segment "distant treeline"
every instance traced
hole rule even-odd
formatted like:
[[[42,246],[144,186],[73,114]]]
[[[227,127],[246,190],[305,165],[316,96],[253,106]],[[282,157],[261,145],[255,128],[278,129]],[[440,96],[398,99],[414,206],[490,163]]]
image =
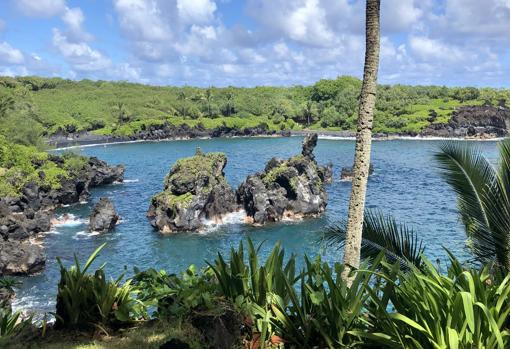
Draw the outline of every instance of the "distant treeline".
[[[213,128],[223,125],[240,128],[251,127],[266,123],[270,129],[310,129],[354,130],[357,111],[357,101],[362,82],[356,78],[344,76],[333,80],[321,80],[310,86],[237,88],[233,87],[218,88],[174,87],[163,87],[121,82],[83,80],[77,81],[54,78],[28,77],[0,77],[0,133],[15,142],[25,144],[36,144],[41,136],[47,136],[57,133],[70,133],[86,131],[102,134],[128,135],[152,125],[166,123],[196,125],[200,123],[207,128]],[[447,122],[452,111],[458,106],[484,104],[503,105],[510,100],[510,90],[488,88],[429,86],[381,85],[378,91],[377,108],[374,131],[387,133],[406,132],[418,132],[433,122]]]

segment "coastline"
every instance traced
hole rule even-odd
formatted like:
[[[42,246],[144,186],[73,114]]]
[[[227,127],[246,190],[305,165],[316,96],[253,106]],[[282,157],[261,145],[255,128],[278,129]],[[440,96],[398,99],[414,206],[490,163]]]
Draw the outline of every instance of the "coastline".
[[[129,137],[125,136],[103,136],[91,134],[81,134],[76,138],[72,138],[60,136],[56,137],[51,137],[45,141],[50,146],[56,146],[50,150],[57,151],[69,149],[88,147],[94,147],[102,145],[159,142],[205,139],[222,138],[251,138],[284,137],[303,137],[308,134],[317,134],[319,139],[334,140],[355,140],[355,133],[350,131],[307,130],[291,130],[287,132],[238,135],[224,135],[214,136],[213,134],[197,136],[190,134],[189,136],[167,137],[154,139],[148,138],[138,138],[134,136]],[[450,137],[392,134],[382,134],[378,133],[373,135],[373,141],[411,140],[424,141],[431,141],[446,140],[494,142],[505,139],[503,137],[481,138],[477,137]]]

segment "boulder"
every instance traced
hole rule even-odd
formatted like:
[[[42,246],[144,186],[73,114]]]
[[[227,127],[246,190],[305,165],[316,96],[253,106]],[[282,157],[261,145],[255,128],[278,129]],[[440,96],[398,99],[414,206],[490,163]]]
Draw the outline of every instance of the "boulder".
[[[23,241],[10,241],[0,240],[0,275],[29,275],[41,271],[45,264],[46,259],[42,247],[39,245],[27,240]]]
[[[222,153],[202,153],[198,148],[195,156],[178,160],[171,169],[165,180],[164,190],[153,197],[147,214],[153,227],[164,233],[199,230],[203,226],[205,220],[221,221],[224,215],[237,209],[234,193],[226,181],[223,171],[227,163],[227,157]]]
[[[343,167],[341,170],[341,178],[339,178],[343,181],[351,181],[353,177],[353,167]],[[370,164],[369,169],[369,176],[373,174],[374,170],[373,164]]]
[[[317,142],[317,134],[305,137],[301,154],[286,160],[274,158],[268,162],[263,172],[249,176],[239,187],[236,193],[238,201],[245,210],[248,218],[248,222],[258,225],[288,219],[317,216],[324,212],[327,202],[327,194],[325,188],[325,184],[331,181],[332,167],[328,166],[324,167],[317,164],[313,152]]]
[[[108,198],[102,197],[99,201],[94,207],[90,216],[89,229],[92,231],[97,231],[101,232],[108,231],[114,228],[119,218],[116,212],[114,205]]]

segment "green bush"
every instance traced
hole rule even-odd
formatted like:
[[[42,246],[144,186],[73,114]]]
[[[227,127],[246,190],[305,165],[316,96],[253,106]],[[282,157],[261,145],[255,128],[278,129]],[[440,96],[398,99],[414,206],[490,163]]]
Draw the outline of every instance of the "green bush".
[[[138,292],[129,279],[121,286],[122,275],[115,280],[109,281],[105,279],[104,264],[92,274],[86,274],[88,270],[105,244],[103,244],[91,255],[82,269],[76,257],[74,265],[68,269],[62,264],[61,260],[57,258],[60,269],[61,277],[58,285],[56,311],[56,327],[74,329],[109,326],[113,326],[134,321],[143,317],[146,312],[145,305],[134,297]]]

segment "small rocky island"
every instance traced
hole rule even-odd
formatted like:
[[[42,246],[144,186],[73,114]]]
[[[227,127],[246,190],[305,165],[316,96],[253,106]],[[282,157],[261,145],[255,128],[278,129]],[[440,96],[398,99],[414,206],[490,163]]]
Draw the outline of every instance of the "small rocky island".
[[[62,205],[74,204],[87,199],[90,195],[89,188],[123,181],[124,171],[124,166],[110,166],[105,162],[93,157],[89,158],[82,157],[72,174],[66,177],[61,177],[57,188],[50,188],[31,182],[24,186],[19,197],[8,197],[0,198],[0,275],[24,275],[36,273],[44,268],[46,257],[38,233],[49,231],[51,227],[51,217],[53,209]],[[63,156],[50,155],[48,159],[59,167],[65,167],[65,162]],[[42,169],[38,172],[40,177],[44,177],[46,173]]]
[[[89,230],[96,232],[105,232],[110,230],[114,228],[120,218],[116,212],[114,204],[107,198],[101,197],[98,203],[95,205],[89,218]]]
[[[153,197],[147,215],[153,227],[164,233],[199,230],[207,219],[221,223],[224,216],[242,209],[246,211],[248,223],[259,225],[271,222],[317,216],[324,212],[327,202],[325,184],[330,182],[332,177],[332,167],[318,165],[313,154],[317,141],[317,134],[305,137],[301,154],[286,160],[274,158],[268,162],[263,172],[251,175],[240,185],[235,194],[225,179],[224,169],[228,161],[224,153],[203,153],[198,149],[195,156],[177,161],[165,179],[164,190]]]
[[[240,185],[237,191],[238,201],[246,212],[249,223],[260,225],[270,222],[280,221],[284,219],[299,219],[305,217],[314,217],[319,215],[325,210],[327,203],[327,193],[325,189],[325,184],[330,182],[332,177],[332,167],[318,165],[313,154],[314,149],[317,143],[317,134],[305,137],[303,144],[302,153],[287,160],[273,158],[267,163],[263,172],[251,175]]]
[[[196,154],[192,157],[181,159],[176,162],[165,179],[164,190],[153,197],[147,215],[150,220],[151,225],[163,233],[198,230],[203,226],[205,220],[213,220],[221,222],[224,215],[237,209],[235,195],[225,178],[223,171],[227,163],[227,159],[224,153],[204,153],[198,148]]]

